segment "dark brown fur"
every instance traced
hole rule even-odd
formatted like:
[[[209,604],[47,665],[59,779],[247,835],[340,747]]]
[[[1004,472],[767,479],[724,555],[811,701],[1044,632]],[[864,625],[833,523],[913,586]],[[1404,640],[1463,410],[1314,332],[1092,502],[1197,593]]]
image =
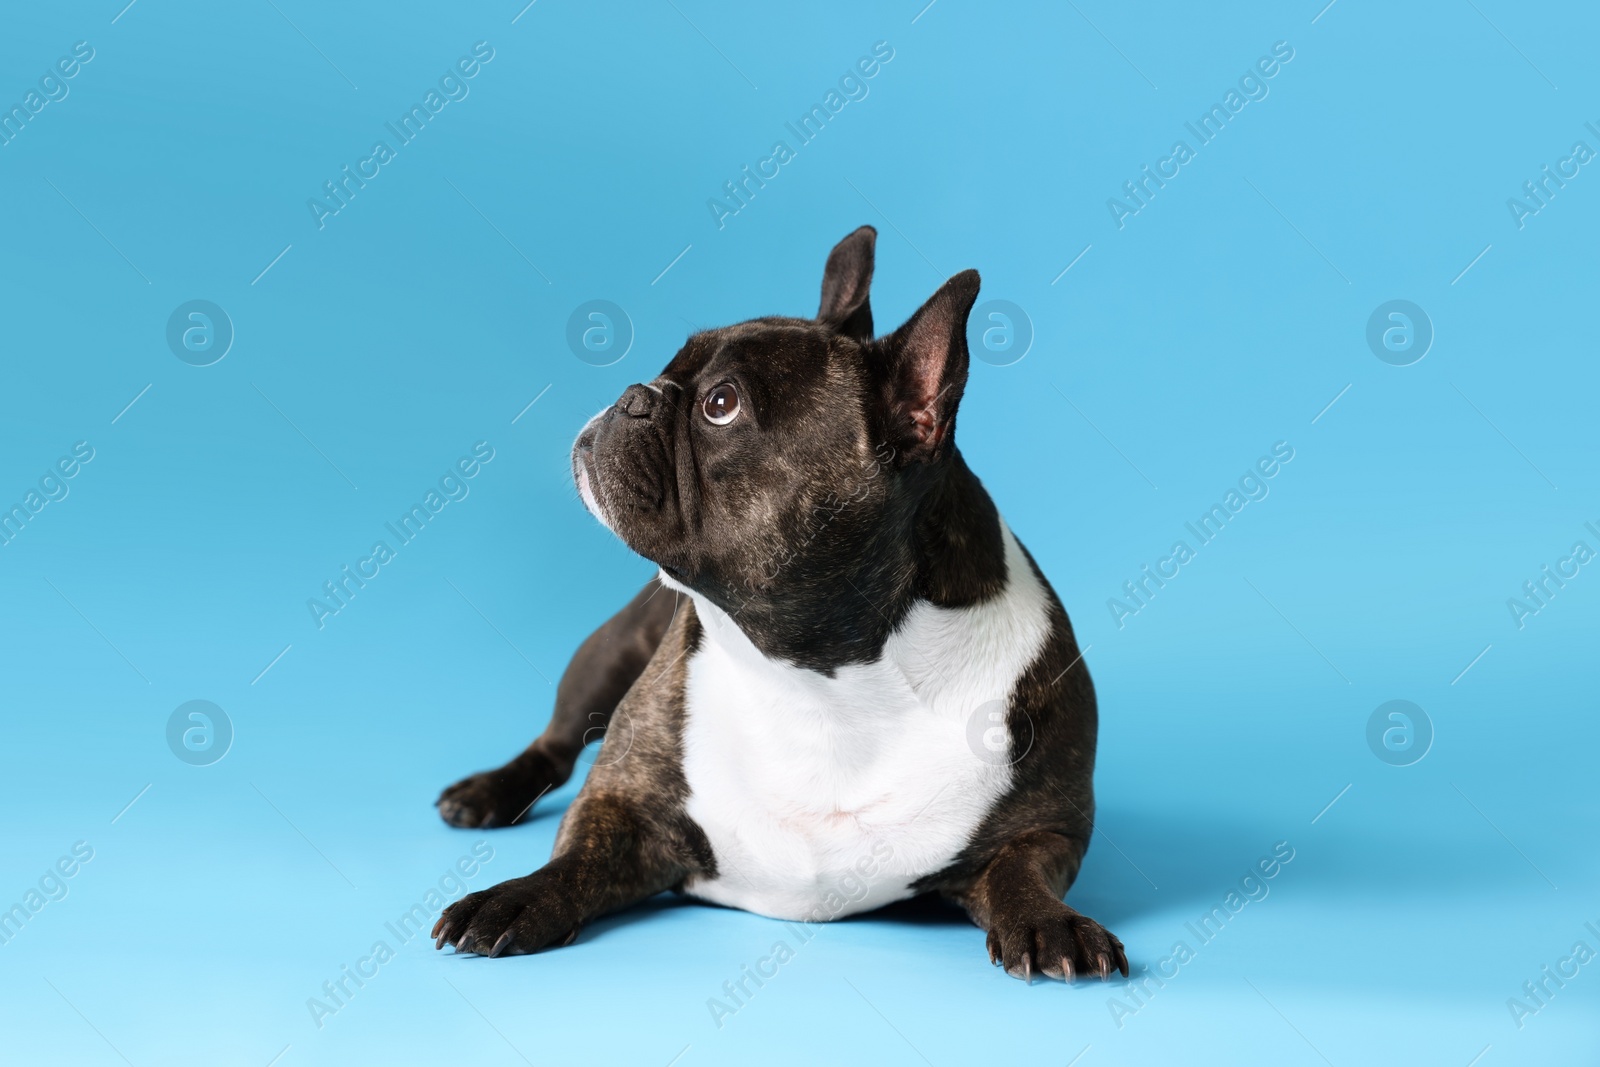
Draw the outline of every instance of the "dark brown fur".
[[[764,319],[693,337],[652,386],[633,386],[579,437],[574,462],[609,480],[608,517],[631,546],[730,614],[763,653],[821,673],[876,658],[893,629],[918,599],[954,608],[998,597],[1010,581],[998,511],[953,444],[955,413],[966,378],[965,321],[977,291],[976,273],[957,275],[895,335],[872,342],[868,299],[874,234],[863,227],[830,255],[818,320]],[[502,826],[519,818],[542,792],[568,779],[578,752],[603,727],[601,754],[561,824],[550,864],[533,874],[472,894],[447,909],[434,930],[439,944],[490,955],[529,952],[572,939],[584,922],[700,876],[715,877],[717,860],[703,830],[687,815],[682,746],[687,664],[702,637],[694,607],[652,583],[583,644],[558,687],[556,711],[546,732],[508,766],[458,782],[440,800],[441,813],[456,825]],[[1012,783],[949,865],[911,886],[954,899],[987,933],[990,958],[1018,977],[1129,973],[1123,945],[1100,925],[1063,904],[1091,837],[1097,716],[1094,690],[1066,614],[1051,591],[1049,640],[1009,696]],[[711,432],[693,421],[693,405],[709,383],[732,376],[756,408],[737,436]],[[823,536],[795,532],[823,497],[851,492],[852,508],[830,512]],[[728,499],[768,493],[769,507],[729,511]],[[769,576],[763,554],[788,545],[785,566]],[[863,484],[856,466],[876,455],[886,468]],[[780,522],[750,527],[750,515],[778,514]]]

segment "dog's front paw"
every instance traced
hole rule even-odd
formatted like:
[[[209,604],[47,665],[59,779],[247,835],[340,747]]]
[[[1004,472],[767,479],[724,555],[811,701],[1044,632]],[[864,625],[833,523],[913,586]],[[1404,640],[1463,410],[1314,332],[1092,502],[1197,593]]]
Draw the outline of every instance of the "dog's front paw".
[[[538,872],[527,877],[509,880],[482,891],[472,893],[446,908],[433,929],[437,949],[449,943],[458,951],[494,957],[531,953],[554,944],[568,945],[577,935],[581,922],[579,914],[552,879]]]
[[[1096,975],[1105,980],[1116,969],[1126,978],[1129,974],[1129,966],[1122,942],[1098,923],[1057,901],[1053,906],[1011,916],[999,917],[986,936],[991,963],[1002,964],[1009,975],[1030,981],[1035,972],[1054,978],[1070,981],[1077,975]]]
[[[558,783],[554,768],[544,759],[531,759],[525,754],[501,768],[472,775],[446,788],[436,803],[442,818],[451,825],[464,828],[493,828],[513,825],[525,818],[535,801]]]

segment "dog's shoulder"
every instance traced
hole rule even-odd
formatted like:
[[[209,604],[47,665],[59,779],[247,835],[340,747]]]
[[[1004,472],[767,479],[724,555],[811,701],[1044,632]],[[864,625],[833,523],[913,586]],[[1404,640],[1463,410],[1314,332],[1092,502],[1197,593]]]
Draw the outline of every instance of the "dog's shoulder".
[[[1015,683],[1006,711],[1010,774],[1006,790],[998,796],[959,854],[947,866],[919,880],[914,890],[958,892],[982,871],[1005,842],[1040,831],[1061,835],[1070,842],[1071,882],[1093,831],[1095,809],[1093,779],[1098,730],[1098,709],[1094,685],[1066,611],[1030,553],[1017,542],[1022,561],[1047,593],[1047,638]]]

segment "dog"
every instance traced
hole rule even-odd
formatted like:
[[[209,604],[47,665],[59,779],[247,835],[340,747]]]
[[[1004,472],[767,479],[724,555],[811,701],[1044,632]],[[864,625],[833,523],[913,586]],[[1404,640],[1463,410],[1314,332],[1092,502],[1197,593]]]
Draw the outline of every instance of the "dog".
[[[567,781],[584,746],[604,731],[599,755],[561,822],[548,865],[452,903],[433,928],[436,946],[495,957],[572,943],[585,923],[666,890],[776,918],[809,922],[837,918],[926,893],[957,901],[986,934],[989,958],[1017,978],[1129,975],[1126,952],[1116,936],[1063,902],[1091,839],[1098,706],[1065,609],[955,446],[956,413],[968,378],[967,322],[981,283],[972,269],[953,276],[898,330],[875,340],[869,299],[877,231],[862,226],[828,255],[816,319],[768,316],[692,335],[653,382],[634,384],[582,429],[572,450],[572,474],[585,507],[660,572],[626,606],[584,641],[560,681],[548,729],[508,765],[452,784],[437,803],[445,821],[466,828],[515,824],[545,792]]]

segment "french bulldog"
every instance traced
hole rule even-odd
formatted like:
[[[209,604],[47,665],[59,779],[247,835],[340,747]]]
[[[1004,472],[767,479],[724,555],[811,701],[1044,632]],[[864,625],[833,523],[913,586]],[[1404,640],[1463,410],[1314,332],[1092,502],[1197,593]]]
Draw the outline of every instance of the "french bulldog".
[[[560,681],[549,727],[511,763],[451,785],[437,802],[444,820],[459,827],[499,827],[521,821],[536,800],[568,779],[585,744],[605,735],[586,780],[562,819],[548,865],[452,903],[433,928],[437,946],[496,957],[572,943],[585,922],[667,890],[785,920],[829,920],[928,892],[956,901],[986,933],[989,958],[1015,977],[1129,974],[1123,944],[1100,924],[1063,903],[1091,839],[1098,707],[1064,607],[955,446],[956,413],[968,379],[967,321],[981,283],[972,269],[951,277],[902,327],[875,339],[869,301],[877,231],[862,226],[831,250],[815,319],[771,316],[693,334],[654,381],[631,385],[578,434],[570,461],[579,496],[595,518],[660,571],[626,606],[584,641]]]

